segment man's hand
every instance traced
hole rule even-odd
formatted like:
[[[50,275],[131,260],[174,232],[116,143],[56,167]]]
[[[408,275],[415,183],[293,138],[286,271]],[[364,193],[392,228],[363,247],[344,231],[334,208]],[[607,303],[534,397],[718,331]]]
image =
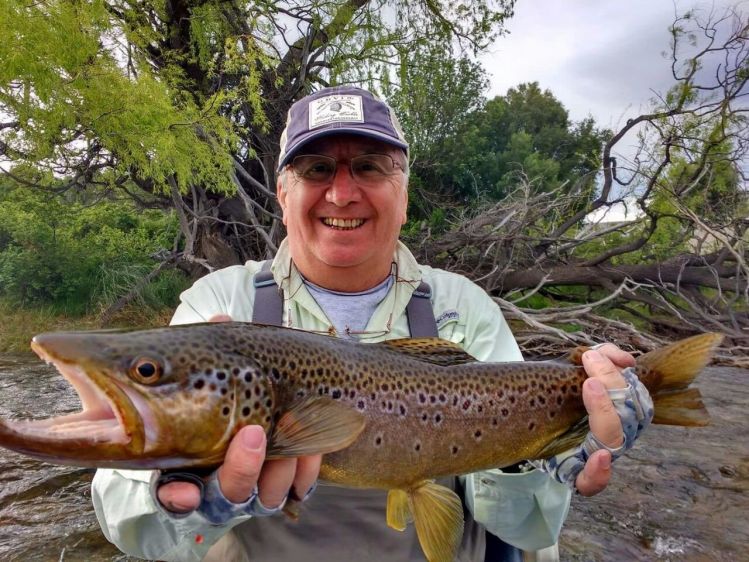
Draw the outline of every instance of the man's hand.
[[[615,448],[623,445],[624,437],[620,420],[606,389],[626,388],[627,384],[621,374],[621,369],[634,366],[635,362],[632,356],[612,344],[608,343],[596,349],[585,352],[582,357],[584,367],[589,377],[583,385],[583,400],[589,416],[590,431],[606,446]],[[600,492],[607,486],[611,476],[611,453],[605,450],[600,450],[593,453],[576,479],[576,488],[582,496],[591,496]]]
[[[261,504],[269,509],[277,508],[291,492],[296,499],[304,498],[317,479],[321,463],[321,455],[287,459],[265,460],[266,436],[262,426],[244,426],[234,437],[229,445],[223,464],[217,469],[218,483],[225,498],[234,503],[242,503],[248,499],[256,486]],[[168,510],[177,513],[187,513],[198,508],[201,500],[199,487],[189,482],[181,481],[173,481],[160,486],[157,491],[158,500]],[[210,322],[232,321],[228,315],[217,315],[209,319]]]

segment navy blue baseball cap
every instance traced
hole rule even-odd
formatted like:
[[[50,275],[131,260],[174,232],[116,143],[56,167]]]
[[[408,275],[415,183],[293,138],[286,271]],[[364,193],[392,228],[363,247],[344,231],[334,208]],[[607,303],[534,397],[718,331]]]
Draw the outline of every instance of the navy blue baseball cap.
[[[379,140],[400,148],[408,155],[408,146],[399,122],[391,107],[367,90],[351,86],[337,86],[323,89],[313,93],[294,103],[288,111],[286,126],[280,138],[279,172],[292,159],[303,145],[318,138],[343,133],[358,135]]]

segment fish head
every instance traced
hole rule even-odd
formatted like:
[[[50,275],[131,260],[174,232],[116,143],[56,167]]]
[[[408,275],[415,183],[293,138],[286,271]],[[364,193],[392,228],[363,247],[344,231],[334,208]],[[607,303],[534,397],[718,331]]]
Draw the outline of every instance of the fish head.
[[[139,331],[68,332],[42,334],[33,339],[32,348],[41,358],[54,365],[79,394],[82,412],[45,420],[12,422],[0,421],[0,445],[52,462],[85,466],[125,468],[162,468],[212,466],[220,464],[231,438],[242,425],[257,423],[269,430],[273,397],[272,385],[254,360],[238,350],[237,325],[227,324],[194,325]]]

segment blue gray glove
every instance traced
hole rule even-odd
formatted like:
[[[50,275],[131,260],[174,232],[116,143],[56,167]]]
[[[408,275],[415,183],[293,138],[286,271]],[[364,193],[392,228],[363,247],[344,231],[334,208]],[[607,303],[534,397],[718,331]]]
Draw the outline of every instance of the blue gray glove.
[[[577,476],[583,469],[587,461],[594,452],[600,449],[608,450],[612,454],[612,462],[620,457],[625,451],[631,449],[637,439],[644,429],[651,423],[654,413],[653,401],[647,389],[639,380],[635,373],[634,368],[630,367],[621,372],[628,385],[625,389],[609,389],[608,393],[620,418],[624,435],[624,442],[620,447],[612,448],[605,445],[589,431],[582,444],[575,448],[556,455],[549,459],[532,462],[533,466],[547,472],[556,480],[574,489]]]

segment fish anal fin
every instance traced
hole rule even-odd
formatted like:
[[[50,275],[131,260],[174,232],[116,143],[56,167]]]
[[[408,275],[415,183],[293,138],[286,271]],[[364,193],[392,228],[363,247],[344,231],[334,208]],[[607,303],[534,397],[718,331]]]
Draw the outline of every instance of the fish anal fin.
[[[408,491],[409,506],[412,514],[419,542],[426,557],[429,562],[453,562],[462,539],[464,526],[462,502],[456,493],[445,487],[430,481],[424,481]]]
[[[654,414],[653,423],[670,425],[687,426],[707,426],[710,420],[709,415],[702,401],[702,397],[698,389],[690,388],[685,390],[657,393],[653,396],[655,413]]]
[[[402,532],[406,529],[408,523],[413,520],[409,505],[409,499],[408,495],[405,491],[397,489],[391,489],[388,494],[387,501],[387,523],[389,527]]]
[[[571,427],[564,433],[553,440],[540,451],[536,457],[538,459],[544,459],[549,458],[555,455],[571,449],[581,444],[584,440],[589,430],[588,417],[586,416]]]
[[[266,455],[267,458],[282,458],[329,453],[343,449],[353,443],[365,427],[365,419],[360,413],[348,406],[336,401],[328,396],[304,399],[293,404],[280,418],[273,430]]]
[[[476,362],[476,358],[467,353],[458,345],[450,341],[434,337],[429,338],[408,338],[389,340],[375,344],[377,345],[384,346],[396,352],[404,354],[415,359],[443,366],[448,366]]]

